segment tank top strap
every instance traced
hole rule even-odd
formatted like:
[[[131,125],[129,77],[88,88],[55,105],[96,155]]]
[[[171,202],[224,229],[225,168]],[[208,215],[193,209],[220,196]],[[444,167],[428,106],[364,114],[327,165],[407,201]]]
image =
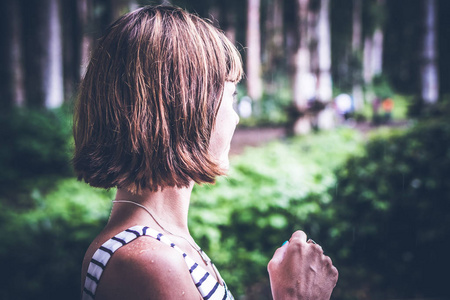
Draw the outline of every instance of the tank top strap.
[[[112,255],[121,247],[131,242],[137,238],[143,236],[149,236],[173,248],[180,253],[183,257],[196,287],[204,299],[219,300],[234,300],[232,295],[229,291],[224,281],[222,286],[218,281],[199,265],[182,250],[169,240],[170,239],[161,233],[153,229],[146,226],[137,225],[125,230],[115,236],[104,243],[94,254],[89,264],[82,295],[82,300],[88,300],[95,299],[95,295],[98,284],[105,268]]]

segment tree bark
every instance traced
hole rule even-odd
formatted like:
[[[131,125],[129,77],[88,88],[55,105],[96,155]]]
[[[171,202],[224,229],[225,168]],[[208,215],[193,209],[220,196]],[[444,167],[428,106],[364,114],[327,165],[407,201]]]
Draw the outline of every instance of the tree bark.
[[[352,50],[355,51],[360,51],[362,44],[362,39],[361,41],[362,33],[362,0],[353,0],[353,9],[352,16],[353,20],[352,25]]]
[[[22,9],[24,17],[24,41],[25,71],[26,69],[25,83],[27,98],[27,105],[34,107],[44,107],[51,108],[60,106],[63,102],[63,84],[61,28],[61,24],[59,14],[59,4],[58,0],[36,0],[28,2]]]
[[[90,54],[92,50],[93,46],[93,36],[89,33],[88,33],[86,29],[89,25],[93,25],[89,12],[92,11],[92,6],[91,1],[85,0],[77,0],[77,6],[80,16],[79,15],[81,29],[82,29],[81,45],[81,49],[79,70],[80,78],[84,77],[90,58]]]
[[[45,106],[48,108],[53,108],[61,106],[64,100],[63,79],[63,70],[62,47],[62,41],[61,26],[60,13],[59,0],[50,0],[49,13],[49,30],[48,45],[47,60],[48,67],[44,69],[46,79],[45,80],[45,91],[46,89]]]
[[[80,2],[83,1],[71,0],[65,0],[62,6],[62,11],[63,19],[62,17],[63,33],[63,47],[64,77],[64,93],[66,98],[70,99],[76,94],[76,90],[81,76],[80,69],[82,53],[83,24],[81,19]]]
[[[330,16],[329,14],[330,0],[321,0],[317,32],[318,32],[318,63],[319,67],[318,72],[316,99],[317,99],[325,103],[325,108],[319,113],[317,122],[319,129],[331,129],[334,125],[334,114],[330,103],[332,99],[332,87],[331,64],[331,49]]]
[[[366,36],[364,39],[363,63],[363,76],[365,84],[370,84],[372,80],[373,77],[372,62],[373,38],[370,36]]]
[[[260,56],[261,49],[260,26],[260,0],[248,0],[247,21],[247,53],[246,58],[247,72],[247,91],[248,95],[251,99],[257,101],[262,97],[263,89],[261,75],[261,54]]]
[[[331,37],[330,32],[329,9],[329,0],[321,0],[321,6],[319,15],[318,30],[318,57],[319,69],[317,89],[317,97],[319,100],[327,102],[331,100],[332,96],[332,89],[331,66]]]
[[[380,20],[382,17],[375,15],[371,17],[374,17],[376,21],[375,27],[372,34],[366,36],[364,40],[363,61],[363,76],[365,84],[370,84],[375,76],[382,74],[383,68],[383,52],[384,34],[383,30],[384,24]],[[380,14],[385,14],[385,0],[377,0],[375,5],[377,6],[376,11]]]
[[[264,91],[269,95],[275,95],[280,91],[282,81],[280,79],[280,74],[284,74],[286,63],[285,59],[286,57],[286,50],[284,46],[283,23],[284,20],[283,15],[283,0],[274,0],[267,3],[266,11],[265,32],[265,36],[263,48],[263,61],[264,87]]]
[[[354,108],[357,112],[362,109],[364,104],[363,93],[361,82],[361,59],[362,37],[362,0],[353,0],[353,12],[352,35],[352,52],[354,57],[355,63],[355,68],[353,71],[353,100]]]
[[[422,55],[421,78],[421,96],[425,103],[432,104],[437,102],[439,95],[439,80],[437,60],[437,12],[437,0],[424,0],[424,27],[423,44]]]
[[[315,86],[315,80],[313,75],[311,73],[310,56],[308,37],[308,14],[309,0],[297,0],[298,8],[297,14],[298,22],[298,28],[297,36],[298,44],[296,52],[294,54],[295,65],[294,86],[294,100],[297,107],[302,110],[306,109],[308,100],[315,96],[314,88]]]
[[[2,66],[0,69],[0,101],[3,108],[11,108],[15,106],[21,106],[24,104],[25,96],[23,77],[22,51],[21,36],[21,28],[20,1],[10,0],[2,1],[0,8],[1,13],[0,20],[0,34],[1,38],[0,49],[0,65]]]
[[[294,54],[294,64],[293,93],[294,103],[296,108],[300,113],[300,117],[295,122],[293,126],[293,130],[295,134],[308,134],[311,130],[311,122],[307,112],[308,100],[314,98],[315,94],[315,78],[311,72],[309,43],[308,40],[308,18],[309,0],[297,0],[297,48]]]
[[[372,55],[371,64],[371,68],[373,76],[376,76],[382,74],[383,66],[383,51],[384,35],[382,27],[378,27],[375,31],[372,38],[372,52],[371,57]]]
[[[284,51],[283,44],[283,1],[279,0],[272,0],[267,6],[267,12],[266,31],[266,38],[265,55],[266,58],[265,69],[271,72],[275,72],[280,69],[282,64]]]

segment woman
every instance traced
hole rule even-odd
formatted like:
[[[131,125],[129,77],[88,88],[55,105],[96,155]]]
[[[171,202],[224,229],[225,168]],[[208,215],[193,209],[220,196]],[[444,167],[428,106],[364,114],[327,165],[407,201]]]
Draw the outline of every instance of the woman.
[[[82,299],[234,299],[215,266],[189,234],[187,220],[190,196],[194,183],[213,183],[216,176],[224,175],[228,168],[228,153],[232,136],[239,119],[232,107],[236,86],[242,75],[241,59],[237,50],[221,32],[200,18],[173,7],[158,6],[141,8],[120,18],[107,31],[94,53],[81,86],[74,121],[75,152],[74,166],[79,178],[96,187],[108,188],[117,187],[117,194],[108,223],[87,250],[82,269]],[[268,266],[274,299],[328,299],[337,280],[337,271],[318,245],[306,242],[306,235],[300,231],[293,234],[290,241],[277,250]]]

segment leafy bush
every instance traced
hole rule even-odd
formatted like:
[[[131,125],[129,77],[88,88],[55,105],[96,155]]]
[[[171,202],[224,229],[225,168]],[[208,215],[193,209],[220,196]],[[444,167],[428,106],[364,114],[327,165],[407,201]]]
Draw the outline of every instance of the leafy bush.
[[[72,179],[65,179],[54,183],[56,188],[45,196],[36,188],[32,193],[32,207],[24,209],[13,209],[0,200],[0,238],[2,242],[0,248],[0,280],[2,287],[0,291],[0,299],[79,299],[80,283],[80,271],[83,255],[93,238],[105,224],[109,214],[110,201],[114,196],[112,191],[94,189],[85,184]]]
[[[372,81],[371,88],[374,94],[381,99],[384,99],[389,98],[393,96],[393,91],[386,77],[382,75],[378,75],[374,77]]]
[[[301,199],[310,194],[322,194],[334,180],[332,170],[350,152],[357,148],[357,138],[353,132],[343,130],[337,135],[329,133],[275,143],[261,149],[253,149],[241,157],[235,157],[230,177],[219,179],[216,186],[196,187],[193,195],[190,225],[194,234],[218,264],[228,282],[234,289],[236,294],[243,294],[245,284],[253,286],[260,280],[267,289],[266,265],[276,247],[287,239],[295,228],[302,228],[307,215],[319,212],[319,206],[313,201]],[[50,181],[53,177],[43,172],[35,175],[43,177],[44,185],[39,181],[31,182],[23,196],[27,205],[19,205],[0,195],[0,213],[1,233],[0,262],[3,266],[0,278],[2,285],[0,298],[37,299],[78,299],[81,260],[88,245],[105,224],[107,220],[113,192],[94,189],[72,178]],[[44,154],[35,155],[45,162]],[[330,199],[325,196],[320,201],[326,202]],[[330,143],[336,147],[332,150],[328,147]],[[61,143],[65,140],[61,134]]]
[[[242,155],[233,158],[229,176],[218,180],[215,186],[205,185],[194,189],[189,220],[192,233],[218,266],[235,295],[247,294],[247,299],[270,299],[266,266],[274,251],[297,229],[302,229],[323,246],[340,270],[340,278],[335,295],[336,299],[360,299],[398,297],[449,297],[445,288],[445,271],[450,267],[445,255],[450,251],[447,239],[450,234],[450,123],[442,119],[422,123],[407,131],[383,131],[371,140],[364,151],[358,133],[345,129],[272,143],[263,147],[249,150]],[[78,299],[81,259],[87,246],[106,222],[114,192],[94,189],[71,178],[54,181],[50,190],[49,181],[57,170],[35,175],[42,177],[45,184],[33,180],[30,173],[26,206],[17,205],[4,195],[0,196],[0,217],[1,231],[0,263],[2,264],[0,298],[37,299]]]
[[[407,113],[410,117],[424,120],[434,118],[443,118],[448,117],[450,110],[450,99],[446,97],[443,97],[443,100],[436,103],[425,103],[421,97],[416,96],[409,100],[409,104],[407,109]]]
[[[338,288],[338,294],[344,295],[359,289],[361,293],[360,299],[379,298],[450,297],[446,283],[450,261],[447,256],[450,251],[448,239],[450,235],[450,123],[445,119],[426,121],[405,132],[392,132],[380,134],[371,140],[362,156],[352,158],[337,173],[337,189],[330,190],[328,194],[334,194],[334,199],[327,209],[330,215],[328,232],[333,232],[337,237],[329,241],[330,252],[337,254],[337,262],[345,267],[341,269],[341,282]]]
[[[72,153],[71,124],[71,116],[63,109],[50,111],[45,110],[18,109],[11,112],[2,112],[0,119],[0,137],[2,144],[0,151],[0,188],[3,192],[3,196],[10,203],[19,203],[18,199],[24,194],[28,194],[31,188],[36,185],[36,181],[49,181],[49,177],[72,176],[70,161]],[[18,191],[17,186],[22,188]]]
[[[321,222],[311,221],[312,216],[321,214],[321,206],[331,201],[331,197],[326,191],[335,184],[334,168],[341,164],[350,154],[360,150],[360,138],[354,131],[342,130],[337,132],[320,134],[273,143],[261,148],[251,149],[232,161],[229,177],[219,179],[215,186],[196,187],[192,197],[192,206],[190,212],[190,227],[193,234],[217,264],[228,284],[236,294],[249,294],[256,285],[263,290],[257,297],[270,297],[266,267],[276,248],[289,238],[293,231],[302,229],[313,235],[320,230]]]

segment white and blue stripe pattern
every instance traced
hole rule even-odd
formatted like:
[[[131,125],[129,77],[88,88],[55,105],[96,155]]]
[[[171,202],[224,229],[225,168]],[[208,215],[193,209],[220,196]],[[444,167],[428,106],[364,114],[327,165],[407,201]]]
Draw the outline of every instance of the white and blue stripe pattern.
[[[82,296],[82,300],[90,300],[95,298],[95,293],[102,274],[109,260],[115,251],[139,237],[144,235],[152,237],[177,250],[183,256],[192,278],[203,299],[208,300],[234,300],[225,283],[222,285],[212,276],[185,253],[162,234],[146,226],[134,226],[118,234],[103,244],[94,254],[89,265]]]

